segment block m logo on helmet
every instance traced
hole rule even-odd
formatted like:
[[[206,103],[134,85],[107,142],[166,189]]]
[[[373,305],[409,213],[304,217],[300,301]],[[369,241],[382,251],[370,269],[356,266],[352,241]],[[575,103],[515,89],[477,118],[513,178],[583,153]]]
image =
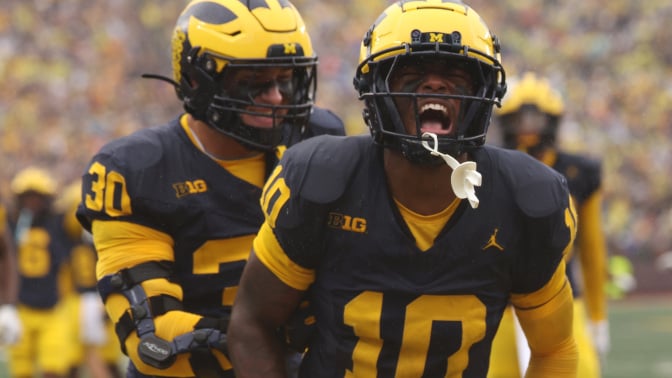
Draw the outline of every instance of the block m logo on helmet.
[[[297,43],[289,42],[290,43],[278,44],[274,44],[269,46],[267,56],[269,58],[277,57],[298,56],[304,56],[304,50],[301,44]]]

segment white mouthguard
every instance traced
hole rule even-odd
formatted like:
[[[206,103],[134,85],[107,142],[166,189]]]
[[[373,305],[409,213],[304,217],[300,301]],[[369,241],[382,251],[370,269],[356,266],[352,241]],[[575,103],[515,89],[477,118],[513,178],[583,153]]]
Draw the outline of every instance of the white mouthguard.
[[[428,136],[432,138],[434,142],[434,147],[430,147],[428,141],[424,140],[422,142],[423,147],[427,150],[434,156],[440,156],[453,170],[451,177],[451,186],[456,196],[461,199],[468,198],[470,204],[472,208],[477,208],[479,204],[479,200],[476,196],[474,186],[481,186],[482,180],[482,176],[476,169],[476,163],[472,161],[468,161],[460,163],[450,155],[442,153],[438,151],[438,139],[436,134],[428,132],[424,132],[423,137]]]

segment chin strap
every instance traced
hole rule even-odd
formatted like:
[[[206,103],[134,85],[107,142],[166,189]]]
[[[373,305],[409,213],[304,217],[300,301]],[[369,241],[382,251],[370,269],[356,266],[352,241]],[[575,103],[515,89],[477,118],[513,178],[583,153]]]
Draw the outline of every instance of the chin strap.
[[[472,161],[468,161],[461,163],[451,156],[438,151],[438,139],[436,134],[428,132],[424,132],[422,136],[432,138],[434,143],[434,147],[430,147],[428,141],[424,140],[422,142],[423,147],[431,153],[431,155],[441,157],[453,170],[451,177],[451,186],[456,196],[461,199],[468,198],[470,204],[472,208],[477,208],[479,204],[479,200],[476,196],[474,186],[481,186],[482,180],[482,176],[476,169],[476,163]]]

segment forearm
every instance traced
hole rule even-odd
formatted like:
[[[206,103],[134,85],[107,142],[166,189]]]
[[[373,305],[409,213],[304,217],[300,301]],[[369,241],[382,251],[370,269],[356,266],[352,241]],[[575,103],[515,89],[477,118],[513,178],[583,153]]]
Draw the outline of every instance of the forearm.
[[[517,297],[516,313],[527,338],[531,352],[531,360],[526,374],[526,378],[555,378],[576,377],[576,371],[578,364],[578,352],[573,335],[573,301],[571,288],[564,273],[564,263],[561,263],[553,277],[545,287],[529,296],[540,300],[535,306],[520,306],[526,302],[530,305],[534,304]]]
[[[573,378],[577,377],[578,356],[578,350],[573,337],[558,345],[555,353],[547,355],[543,355],[532,353],[528,368],[525,377],[530,378]]]
[[[230,358],[236,362],[234,366],[236,377],[241,378],[263,377],[264,378],[286,378],[284,345],[280,344],[280,340],[274,330],[266,329],[255,324],[249,324],[249,322],[243,326],[238,326],[233,329],[229,328],[228,332],[229,340],[228,345]]]
[[[285,346],[281,341],[276,332],[277,328],[286,324],[291,315],[295,311],[304,293],[294,289],[281,282],[257,257],[253,250],[244,270],[232,312],[230,324],[228,330],[228,342],[229,352],[237,378],[269,378],[286,377],[285,366]]]
[[[568,282],[558,294],[542,306],[533,310],[517,311],[518,316],[527,338],[531,351],[531,358],[526,377],[531,378],[555,378],[576,377],[576,371],[578,363],[578,352],[573,335],[573,304],[570,286]]]
[[[0,304],[16,304],[18,293],[18,277],[15,254],[10,240],[10,236],[6,228],[4,232],[0,237]]]

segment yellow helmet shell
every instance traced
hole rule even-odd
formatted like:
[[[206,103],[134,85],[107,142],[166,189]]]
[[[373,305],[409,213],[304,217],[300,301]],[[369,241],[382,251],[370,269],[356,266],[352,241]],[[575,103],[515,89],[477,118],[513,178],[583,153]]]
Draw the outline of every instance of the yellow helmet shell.
[[[52,179],[50,174],[46,170],[35,167],[29,167],[17,173],[10,184],[10,188],[13,194],[20,195],[32,191],[47,196],[52,196],[56,193],[57,187],[56,182]]]
[[[216,59],[218,73],[222,70],[228,59],[264,59],[268,57],[272,46],[282,46],[286,49],[297,51],[296,55],[309,57],[314,55],[311,41],[302,18],[294,6],[287,0],[256,0],[257,5],[251,4],[249,9],[244,2],[237,0],[195,0],[188,4],[178,19],[172,39],[173,59],[173,71],[175,80],[179,82],[181,77],[184,49],[188,47],[200,47],[199,55],[205,53],[225,59]]]
[[[412,36],[420,25],[423,29],[417,31],[429,33],[436,42],[443,42],[452,37],[452,33],[459,32],[461,40],[460,44],[481,53],[474,54],[467,52],[468,56],[474,57],[490,65],[499,64],[500,58],[499,45],[487,26],[477,12],[468,6],[458,1],[453,2],[438,0],[421,0],[417,1],[400,1],[389,6],[376,21],[360,47],[360,64],[365,62],[371,56],[386,50],[413,43]],[[391,50],[389,54],[383,54],[376,56],[374,61],[385,59],[405,52],[402,50]],[[363,74],[368,72],[368,66],[364,65],[361,69]]]
[[[507,95],[503,99],[501,108],[496,111],[498,115],[504,115],[514,113],[520,110],[523,105],[531,105],[535,106],[542,112],[554,116],[561,116],[564,111],[564,103],[560,94],[555,90],[547,79],[539,76],[532,72],[525,72],[519,80],[514,82],[510,87]]]

